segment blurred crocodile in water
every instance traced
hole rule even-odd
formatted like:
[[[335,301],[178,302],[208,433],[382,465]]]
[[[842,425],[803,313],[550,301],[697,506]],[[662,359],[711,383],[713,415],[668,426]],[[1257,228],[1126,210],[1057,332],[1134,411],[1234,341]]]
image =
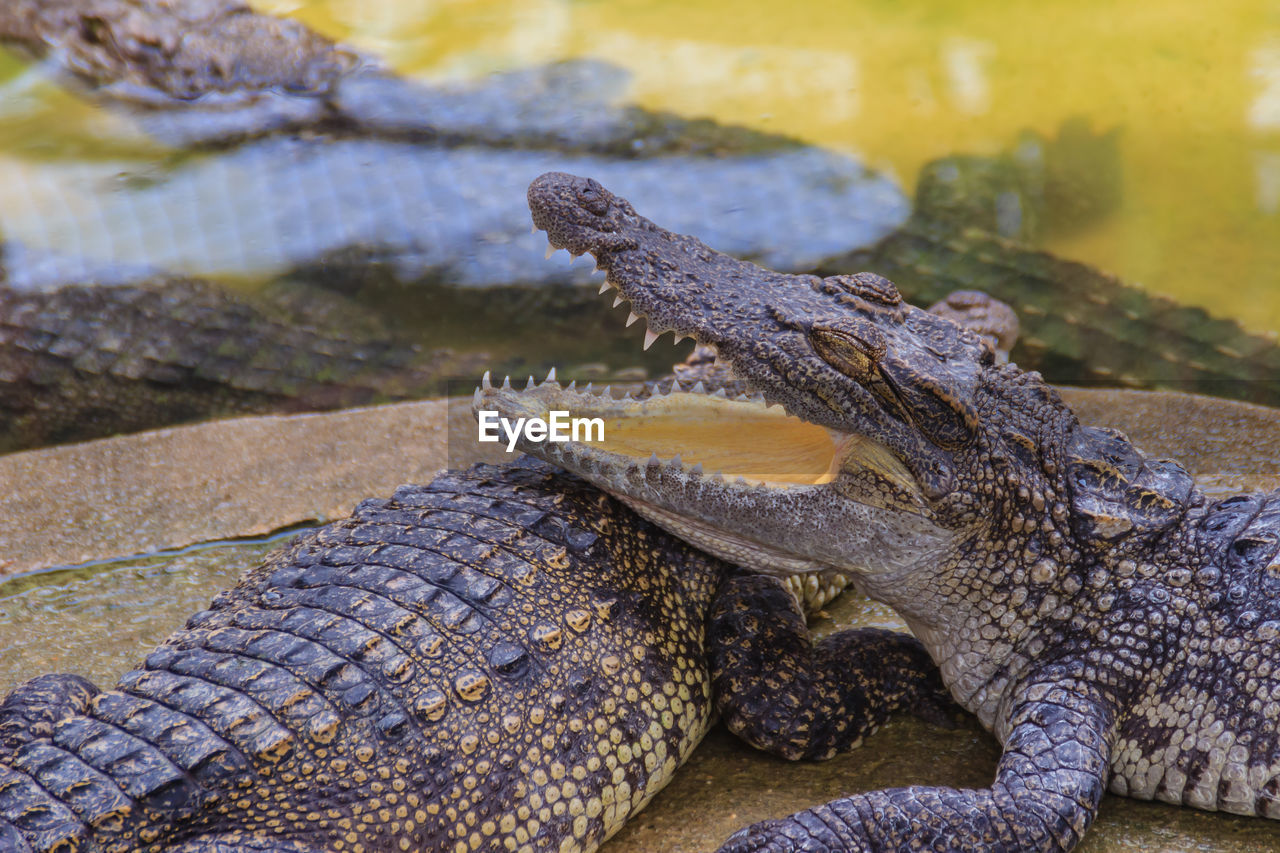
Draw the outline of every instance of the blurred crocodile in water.
[[[41,676],[18,687],[0,705],[0,848],[9,853],[136,850],[187,853],[444,850],[591,851],[653,797],[704,735],[713,715],[709,650],[736,671],[762,665],[762,682],[719,705],[773,733],[780,751],[820,755],[855,742],[897,708],[939,714],[950,705],[923,648],[906,634],[870,629],[811,650],[794,599],[777,581],[744,575],[659,530],[581,480],[537,461],[445,473],[426,486],[403,486],[388,500],[365,500],[348,519],[304,535],[253,570],[105,692],[75,675]],[[821,696],[844,710],[837,726],[811,726],[802,682],[809,677],[839,688]],[[798,678],[794,690],[771,687],[780,671]]]
[[[0,157],[0,231],[5,241],[0,259],[6,283],[19,290],[46,289],[69,283],[120,284],[159,274],[270,280],[299,267],[321,268],[326,275],[343,279],[345,266],[379,261],[405,283],[425,279],[463,286],[589,282],[589,268],[543,263],[543,246],[530,234],[521,198],[530,178],[555,165],[589,169],[636,188],[676,220],[724,231],[726,249],[795,270],[851,248],[870,245],[905,221],[909,205],[896,184],[848,158],[807,146],[724,158],[680,156],[628,159],[547,150],[443,145],[379,139],[271,136],[227,150],[192,156],[164,166],[117,160],[85,163],[35,162]],[[782,234],[784,217],[796,219],[806,229],[802,238]],[[775,212],[772,217],[744,213],[756,206]]]
[[[1209,500],[1178,463],[1148,458],[1117,431],[1083,425],[1042,377],[997,359],[992,344],[949,320],[908,306],[890,281],[868,272],[824,278],[776,274],[655,225],[594,180],[551,172],[529,187],[532,216],[554,248],[592,255],[651,339],[669,331],[708,346],[759,398],[735,400],[680,387],[638,404],[548,383],[524,391],[483,389],[479,403],[509,418],[544,415],[550,409],[606,420],[604,442],[518,443],[526,451],[573,471],[692,544],[763,572],[841,571],[858,589],[896,609],[929,651],[954,697],[998,737],[1005,748],[991,788],[972,790],[916,786],[856,794],[736,833],[723,851],[1065,851],[1075,847],[1095,817],[1103,792],[1280,819],[1280,678],[1271,666],[1280,654],[1280,492]],[[811,708],[815,726],[840,718],[819,699]],[[732,694],[741,681],[729,675],[723,689]]]
[[[620,103],[629,76],[622,68],[602,61],[578,60],[493,75],[475,82],[425,84],[388,71],[381,60],[327,39],[294,20],[256,12],[238,0],[13,0],[0,7],[0,41],[37,60],[36,74],[48,74],[80,94],[130,118],[153,137],[172,146],[224,146],[270,133],[308,131],[376,138],[589,152],[625,158],[678,154],[730,155],[800,147],[796,139]]]
[[[457,354],[445,349],[426,349],[389,330],[381,319],[335,295],[279,286],[255,296],[237,294],[208,282],[180,279],[147,281],[119,287],[66,287],[46,293],[22,293],[0,286],[0,452],[134,431],[222,415],[331,409],[442,393],[447,379],[473,374],[485,360],[483,353]]]
[[[357,65],[357,56],[297,22],[256,12],[239,0],[8,0],[0,10],[0,42],[14,45],[36,59],[48,59],[60,72],[70,75],[110,96],[139,99],[154,103],[222,95],[249,96],[275,90],[300,93],[322,91]]]
[[[3,276],[16,289],[41,289],[86,282],[118,284],[158,275],[271,279],[298,268],[321,269],[338,280],[368,261],[381,261],[406,283],[426,279],[466,286],[587,282],[587,271],[541,262],[541,248],[528,232],[522,192],[532,176],[551,168],[576,168],[608,175],[691,229],[722,229],[726,248],[792,270],[873,242],[906,220],[908,201],[893,181],[850,158],[788,137],[645,109],[625,101],[629,73],[602,61],[581,60],[490,75],[478,81],[430,83],[399,76],[290,22],[251,12],[237,0],[61,0],[49,5],[24,0],[0,7],[0,36],[44,60],[9,86],[32,86],[47,67],[71,71],[80,91],[147,136],[184,149],[173,154],[84,160],[0,157],[0,230]],[[260,26],[273,36],[237,42],[238,28]],[[803,236],[782,234],[784,220],[803,226]],[[777,210],[777,219],[745,214],[749,210]],[[199,36],[177,39],[190,25]]]
[[[957,155],[926,165],[919,179],[914,212],[894,183],[844,157],[780,136],[647,111],[625,102],[626,71],[602,62],[578,61],[492,75],[479,81],[432,84],[396,76],[349,48],[331,43],[286,20],[257,15],[235,1],[67,0],[45,5],[25,1],[0,8],[3,36],[93,87],[89,93],[158,139],[203,150],[163,162],[119,160],[89,164],[0,158],[0,226],[5,280],[16,289],[40,289],[85,282],[126,283],[157,275],[230,275],[261,279],[285,275],[353,290],[368,286],[398,311],[433,316],[444,285],[513,286],[587,282],[589,267],[538,263],[540,245],[526,232],[519,198],[529,177],[551,168],[597,175],[676,230],[698,233],[720,250],[789,271],[879,270],[921,304],[956,289],[982,290],[1018,307],[1026,329],[1016,360],[1056,381],[1172,387],[1280,405],[1277,344],[1223,319],[1123,284],[1098,271],[1032,249],[1038,234],[1082,227],[1120,204],[1117,132],[1094,134],[1080,121],[1065,123],[1054,139],[1024,133],[1009,151],[986,157]],[[202,36],[171,51],[165,35],[193,20],[212,34],[257,21],[277,38],[231,46]],[[186,61],[218,49],[253,53],[251,61]],[[591,304],[585,288],[566,292],[556,303]],[[496,301],[478,295],[479,311]]]
[[[868,269],[893,280],[906,298],[924,305],[958,289],[976,289],[1014,306],[1020,316],[1022,335],[1012,358],[1024,368],[1038,370],[1051,382],[1101,384],[1172,389],[1234,398],[1274,406],[1280,405],[1280,349],[1275,337],[1249,333],[1236,322],[1125,283],[1096,269],[1035,249],[1032,243],[1046,226],[1077,225],[1083,209],[1101,215],[1118,201],[1104,183],[1070,202],[1038,207],[1027,204],[1026,185],[1006,155],[993,158],[949,157],[926,166],[921,174],[912,215],[906,224],[875,245],[823,261],[813,270],[824,277]],[[1081,149],[1102,148],[1109,135],[1092,139],[1070,124],[1058,139],[1059,162],[1071,163],[1072,144],[1078,161]],[[1076,219],[1054,221],[1047,213],[1059,207],[1073,208]],[[1105,154],[1092,151],[1090,162],[1111,163]]]

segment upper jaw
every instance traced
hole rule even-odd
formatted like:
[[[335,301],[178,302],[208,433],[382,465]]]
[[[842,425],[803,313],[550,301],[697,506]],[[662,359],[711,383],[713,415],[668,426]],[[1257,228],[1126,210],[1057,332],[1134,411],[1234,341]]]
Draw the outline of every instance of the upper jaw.
[[[670,232],[635,213],[630,204],[589,179],[552,171],[539,177],[529,186],[528,197],[535,228],[545,231],[551,249],[592,254],[606,278],[600,292],[616,287],[615,306],[626,304],[632,310],[627,325],[642,319],[647,327],[646,347],[667,331],[716,348],[718,357],[771,403],[780,403],[797,415],[819,422],[831,415],[817,410],[805,412],[803,401],[786,399],[785,382],[770,371],[752,370],[756,362],[781,362],[788,350],[807,348],[801,328],[788,328],[760,295],[766,289],[779,296],[786,289],[790,315],[830,311],[832,306],[815,291],[821,280],[813,276],[790,276],[773,272],[722,254],[691,237]],[[753,283],[750,289],[718,287],[718,283],[735,280]],[[777,278],[772,287],[760,287],[761,275]],[[583,193],[590,195],[591,210],[581,200]],[[731,328],[724,322],[728,316],[734,318]]]

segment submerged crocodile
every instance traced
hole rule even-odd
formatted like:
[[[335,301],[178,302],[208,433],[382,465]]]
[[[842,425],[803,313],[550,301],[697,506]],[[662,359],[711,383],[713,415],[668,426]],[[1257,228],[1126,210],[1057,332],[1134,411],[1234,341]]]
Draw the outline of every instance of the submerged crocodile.
[[[0,705],[0,851],[163,851],[167,853],[448,850],[592,851],[661,788],[707,730],[713,712],[708,650],[717,651],[717,678],[753,682],[739,674],[760,669],[800,675],[791,691],[752,687],[720,705],[771,736],[779,753],[821,755],[849,745],[899,707],[938,713],[950,703],[920,644],[903,634],[870,629],[811,650],[791,593],[773,579],[748,576],[672,537],[574,476],[528,461],[443,474],[427,486],[402,486],[391,499],[366,501],[346,520],[304,535],[224,592],[108,692],[72,675],[43,676],[18,687]],[[837,725],[809,728],[803,677],[840,688],[825,698],[845,709]]]
[[[1038,370],[1050,381],[1063,384],[1096,383],[1141,388],[1163,388],[1229,397],[1272,406],[1280,405],[1280,349],[1275,338],[1248,332],[1238,322],[1130,285],[1097,269],[1036,249],[1026,227],[1001,226],[996,208],[1001,199],[1027,199],[1012,185],[1016,174],[1001,168],[1002,158],[953,157],[930,163],[921,172],[911,219],[877,244],[827,259],[813,268],[816,274],[827,277],[870,269],[892,280],[906,298],[923,305],[957,289],[975,289],[1017,306],[1024,332],[1015,359],[1026,368]],[[1065,126],[1058,142],[1071,137],[1076,148],[1100,147],[1107,136],[1092,141],[1078,130]],[[1114,204],[1100,187],[1079,200],[1079,206]],[[1060,158],[1072,163],[1069,148]]]
[[[1006,153],[991,157],[953,156],[927,165],[919,176],[914,211],[893,183],[850,160],[785,137],[650,111],[626,102],[626,71],[599,61],[567,62],[447,84],[408,80],[288,19],[257,13],[237,0],[13,0],[0,6],[0,39],[44,60],[27,78],[53,67],[155,139],[207,153],[163,162],[120,159],[74,164],[0,158],[0,222],[10,284],[31,289],[90,280],[119,283],[157,274],[268,276],[303,268],[314,281],[361,281],[371,260],[392,273],[397,308],[411,299],[430,314],[439,300],[433,293],[404,293],[404,284],[582,283],[586,270],[534,262],[540,247],[523,232],[523,211],[513,201],[529,177],[551,167],[592,174],[619,187],[671,228],[700,234],[719,249],[778,268],[831,275],[875,268],[921,305],[957,288],[978,289],[1018,305],[1027,328],[1017,360],[1054,380],[1175,388],[1280,405],[1280,346],[1234,322],[1121,283],[1100,271],[1037,251],[1029,241],[1040,231],[1080,226],[1120,204],[1117,133],[1094,134],[1080,121],[1065,123],[1054,140],[1024,133]],[[672,171],[700,192],[672,192]]]
[[[0,275],[15,289],[44,289],[87,282],[122,284],[157,275],[267,280],[299,269],[318,270],[324,278],[357,278],[371,261],[381,261],[400,284],[432,282],[479,286],[587,282],[587,271],[538,262],[542,248],[529,232],[521,195],[530,177],[558,165],[605,175],[648,193],[651,206],[688,228],[723,227],[731,250],[795,270],[875,241],[906,220],[910,204],[894,181],[851,158],[786,136],[643,108],[628,100],[629,72],[602,60],[574,60],[489,75],[474,81],[430,82],[404,77],[285,18],[255,12],[238,0],[12,0],[0,5],[0,40],[41,61],[3,85],[11,91],[43,80],[49,72],[117,118],[92,128],[93,151],[103,150],[103,124],[118,130],[111,142],[127,154],[75,160],[0,155]],[[674,169],[686,173],[689,185],[717,188],[674,196],[665,180]],[[782,209],[805,226],[805,238],[782,234]],[[776,221],[741,213],[753,209],[779,210]],[[157,152],[147,138],[183,150]],[[16,104],[41,104],[40,96],[15,99]]]
[[[475,371],[485,356],[422,347],[391,331],[381,319],[333,294],[279,286],[253,296],[236,294],[209,282],[187,279],[145,281],[121,287],[66,287],[47,293],[22,293],[0,287],[0,453],[62,441],[76,441],[221,415],[322,410],[440,393],[447,378]]]
[[[1272,667],[1280,650],[1280,492],[1209,501],[1177,463],[1149,459],[1116,431],[1083,425],[1038,374],[999,362],[990,343],[949,321],[906,305],[891,282],[870,273],[822,278],[770,272],[658,227],[593,180],[553,172],[536,180],[528,193],[534,220],[555,247],[592,255],[620,296],[648,326],[647,340],[670,331],[716,348],[718,357],[762,396],[753,404],[677,387],[643,402],[611,399],[548,383],[524,392],[488,388],[482,403],[509,417],[543,415],[551,408],[606,420],[604,443],[522,444],[524,449],[577,473],[681,537],[739,564],[766,571],[840,570],[861,590],[898,610],[935,659],[954,698],[993,731],[1005,749],[990,789],[910,787],[857,794],[780,819],[755,824],[731,838],[724,851],[1068,850],[1090,827],[1103,792],[1280,819],[1280,683]],[[810,709],[814,726],[838,724],[842,713],[817,700]]]

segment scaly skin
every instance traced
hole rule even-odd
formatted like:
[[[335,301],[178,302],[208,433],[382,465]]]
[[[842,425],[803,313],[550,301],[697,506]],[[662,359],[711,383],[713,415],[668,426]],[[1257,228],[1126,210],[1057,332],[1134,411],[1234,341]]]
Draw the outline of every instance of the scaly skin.
[[[574,476],[528,461],[444,474],[427,486],[402,486],[391,499],[365,501],[351,518],[304,535],[252,571],[105,693],[76,676],[46,676],[21,685],[0,706],[0,850],[27,853],[62,851],[158,851],[189,853],[445,850],[482,851],[592,851],[659,790],[702,737],[713,715],[706,623],[711,613],[719,684],[754,683],[761,669],[797,686],[812,678],[842,686],[837,699],[863,722],[809,727],[803,693],[745,694],[734,709],[735,726],[776,752],[823,752],[849,744],[899,706],[934,712],[948,700],[924,649],[906,635],[868,629],[855,642],[877,662],[876,677],[859,680],[836,645],[811,655],[794,599],[773,579],[746,577],[657,529]]]
[[[428,350],[395,337],[377,319],[354,312],[350,303],[322,292],[252,297],[237,295],[200,280],[170,279],[119,287],[66,287],[47,293],[26,293],[0,287],[0,452],[151,428],[218,415],[319,410],[439,393],[446,377],[474,371],[484,355],[458,356],[446,350]]]
[[[1180,465],[1148,459],[1117,432],[1082,425],[1040,376],[997,361],[990,343],[942,318],[905,305],[891,282],[871,274],[819,278],[778,274],[725,256],[654,225],[594,181],[552,172],[530,186],[530,209],[554,246],[590,253],[650,331],[673,331],[714,347],[734,373],[794,417],[772,421],[795,434],[799,418],[835,434],[828,476],[798,483],[770,474],[740,485],[619,445],[557,447],[555,459],[696,542],[735,546],[765,568],[798,564],[846,572],[863,591],[899,610],[936,661],[953,696],[995,733],[1005,749],[992,787],[980,790],[914,787],[859,794],[741,831],[724,851],[1070,850],[1090,826],[1103,791],[1243,814],[1280,818],[1280,680],[1271,665],[1280,654],[1280,492],[1208,502]],[[611,402],[545,386],[523,394],[490,390],[489,403],[512,412],[553,405],[580,417],[609,409]],[[852,517],[899,532],[914,518],[914,537],[858,537],[832,522]],[[685,402],[681,410],[744,415],[741,403]],[[813,709],[819,720],[840,713],[821,701]],[[688,446],[685,460],[716,450]]]
[[[211,94],[250,94],[272,89],[312,93],[327,90],[333,82],[356,66],[355,55],[294,21],[253,12],[249,5],[233,0],[8,0],[0,9],[0,41],[16,43],[38,58],[53,53],[62,67],[93,85],[125,88],[137,97],[192,99]]]
[[[1236,321],[1141,290],[1086,265],[1061,259],[1029,246],[982,231],[916,216],[905,226],[871,248],[824,261],[815,272],[827,276],[869,269],[894,280],[905,296],[923,305],[957,289],[977,289],[1017,306],[1023,325],[1022,343],[1013,356],[1022,364],[1062,384],[1101,383],[1139,388],[1159,388],[1223,396],[1271,406],[1280,405],[1280,385],[1274,381],[1280,366],[1280,349],[1275,340],[1245,331]]]

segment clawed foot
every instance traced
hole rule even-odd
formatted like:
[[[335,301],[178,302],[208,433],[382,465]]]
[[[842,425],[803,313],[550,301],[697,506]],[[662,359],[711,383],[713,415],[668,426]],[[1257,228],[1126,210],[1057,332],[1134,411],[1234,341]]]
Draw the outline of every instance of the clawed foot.
[[[859,848],[840,846],[834,847],[806,831],[793,817],[788,819],[761,821],[736,832],[716,853],[859,853]]]
[[[802,832],[785,820],[766,820],[738,830],[716,853],[799,853],[805,851],[833,853],[825,847],[803,847],[804,842],[811,841]]]

